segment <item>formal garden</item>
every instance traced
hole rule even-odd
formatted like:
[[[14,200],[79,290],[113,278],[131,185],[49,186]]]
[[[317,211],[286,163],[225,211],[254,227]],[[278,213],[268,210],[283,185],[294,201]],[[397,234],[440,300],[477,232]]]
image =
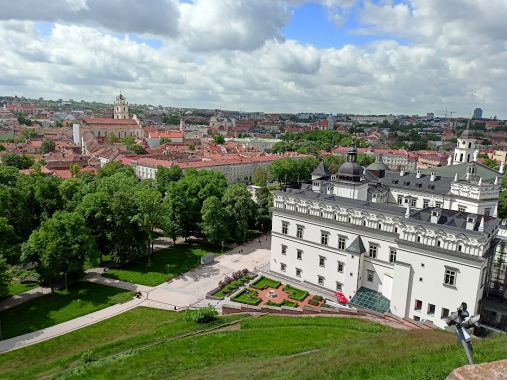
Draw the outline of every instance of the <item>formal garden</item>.
[[[288,284],[282,286],[281,282],[264,276],[260,276],[231,297],[231,301],[253,306],[258,306],[263,305],[281,307],[300,307],[309,306],[320,307],[325,305],[324,300],[322,296],[314,295],[310,295],[308,291],[300,289]],[[215,294],[221,294],[225,296],[229,295],[231,291],[226,294],[220,291]],[[243,286],[246,282],[242,283],[238,282],[236,288]]]

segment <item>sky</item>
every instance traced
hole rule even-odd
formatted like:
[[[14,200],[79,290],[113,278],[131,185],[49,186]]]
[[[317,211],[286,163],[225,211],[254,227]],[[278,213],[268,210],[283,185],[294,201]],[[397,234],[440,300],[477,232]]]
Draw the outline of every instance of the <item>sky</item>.
[[[484,108],[484,117],[507,117],[507,0],[185,0],[0,0],[0,94],[52,99],[94,100],[111,103],[120,90],[130,102],[179,107],[212,108],[248,111],[383,114],[425,114],[432,111],[437,115],[453,112],[455,116],[470,116],[476,107]]]

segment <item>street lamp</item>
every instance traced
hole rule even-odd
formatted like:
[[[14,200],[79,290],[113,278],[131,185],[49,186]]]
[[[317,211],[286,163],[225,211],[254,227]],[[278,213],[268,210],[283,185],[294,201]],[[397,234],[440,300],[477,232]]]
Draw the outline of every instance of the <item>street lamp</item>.
[[[474,364],[472,356],[472,348],[471,337],[465,329],[470,328],[477,326],[480,318],[480,315],[471,316],[467,310],[467,304],[464,302],[462,302],[461,306],[447,318],[445,320],[448,326],[455,325],[455,331],[459,341],[462,345],[466,354],[469,364]]]

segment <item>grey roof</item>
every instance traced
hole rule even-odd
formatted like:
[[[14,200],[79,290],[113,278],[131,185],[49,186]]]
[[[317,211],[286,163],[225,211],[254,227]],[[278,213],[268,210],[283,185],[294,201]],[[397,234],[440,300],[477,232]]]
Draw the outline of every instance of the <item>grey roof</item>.
[[[439,176],[444,177],[454,178],[455,175],[458,174],[458,178],[464,178],[466,175],[468,169],[469,163],[464,163],[460,164],[438,167],[420,170],[424,173],[428,173],[432,171]],[[485,165],[475,162],[476,170],[476,175],[485,179],[493,179],[496,177],[502,177],[503,175],[491,168]]]
[[[380,203],[358,200],[342,197],[297,189],[292,189],[288,188],[285,192],[281,191],[275,191],[274,194],[285,195],[292,195],[296,197],[311,200],[337,204],[339,206],[362,210],[369,212],[374,212],[401,218],[405,218],[406,209],[397,205],[386,203]],[[468,230],[465,228],[466,224],[460,222],[460,220],[466,220],[470,216],[479,219],[477,214],[441,209],[442,215],[437,224],[431,222],[429,217],[434,208],[427,208],[422,210],[415,210],[411,212],[410,217],[407,221],[417,222],[424,225],[443,225],[452,230],[469,233],[478,233],[478,223],[474,226],[474,230]],[[501,219],[492,217],[486,217],[484,225],[484,233],[489,233],[501,223]]]
[[[360,254],[366,252],[364,245],[360,236],[357,236],[355,240],[346,248],[346,251],[353,253]]]
[[[383,177],[378,179],[382,184],[391,188],[406,189],[433,194],[446,195],[450,190],[453,178],[445,177],[436,175],[435,181],[430,181],[430,175],[422,174],[420,178],[416,178],[416,173],[406,173],[401,177],[399,172],[390,171],[386,171]]]
[[[482,218],[484,218],[484,227],[489,226],[491,221],[496,226],[499,221],[494,217],[483,216],[481,215],[445,209],[435,208],[426,208],[412,214],[411,217],[415,219],[427,222],[431,222],[431,216],[433,211],[437,211],[441,214],[438,221],[438,225],[442,225],[466,229],[467,220],[472,217],[475,221],[474,226],[474,230],[478,230]]]
[[[316,176],[323,177],[328,176],[331,174],[329,170],[325,167],[324,161],[321,161],[315,170],[312,172],[312,176]]]

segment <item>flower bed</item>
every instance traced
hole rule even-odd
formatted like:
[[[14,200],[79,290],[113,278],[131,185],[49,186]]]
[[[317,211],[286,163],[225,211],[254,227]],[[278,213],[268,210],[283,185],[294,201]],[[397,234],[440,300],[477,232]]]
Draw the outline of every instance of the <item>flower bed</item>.
[[[264,289],[269,288],[277,289],[281,284],[281,282],[279,281],[273,280],[263,276],[260,277],[249,286],[253,288],[260,290]]]
[[[282,290],[288,293],[289,298],[295,300],[299,301],[303,301],[308,295],[309,293],[306,291],[293,287],[292,286],[288,284],[284,286]]]
[[[266,302],[265,305],[270,306],[275,306],[279,307],[284,306],[297,308],[296,307],[299,305],[295,302],[287,300],[283,300],[282,302],[278,303],[270,301]]]
[[[232,297],[231,296],[231,301],[233,301],[246,304],[255,306],[257,305],[262,301],[261,298],[257,297],[257,292],[254,291],[249,289],[243,289]]]
[[[318,295],[314,295],[308,302],[309,305],[315,306],[319,306],[322,301],[323,301],[323,297]]]
[[[213,297],[218,298],[223,298],[230,295],[231,294],[235,291],[253,278],[253,275],[249,274],[247,274],[231,282],[226,285],[221,289],[215,293],[214,292]]]

